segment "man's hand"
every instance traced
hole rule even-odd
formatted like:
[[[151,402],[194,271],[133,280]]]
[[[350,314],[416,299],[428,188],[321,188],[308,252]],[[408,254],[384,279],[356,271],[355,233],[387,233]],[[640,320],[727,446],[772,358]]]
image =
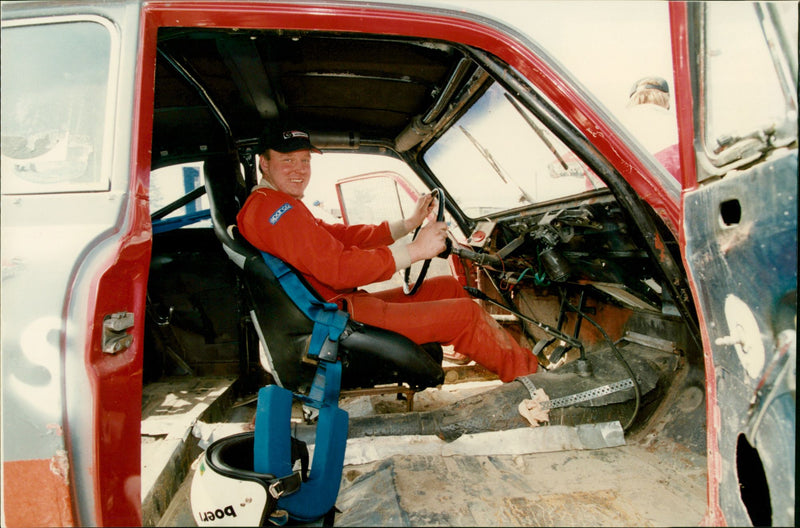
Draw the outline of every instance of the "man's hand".
[[[421,196],[416,203],[415,209],[412,215],[403,220],[407,232],[410,232],[422,224],[426,217],[433,212],[437,202],[437,201],[430,192]]]
[[[446,245],[445,241],[447,233],[447,226],[445,222],[430,222],[417,233],[417,237],[407,246],[410,258],[412,263],[417,261],[430,259],[441,253],[446,249]]]

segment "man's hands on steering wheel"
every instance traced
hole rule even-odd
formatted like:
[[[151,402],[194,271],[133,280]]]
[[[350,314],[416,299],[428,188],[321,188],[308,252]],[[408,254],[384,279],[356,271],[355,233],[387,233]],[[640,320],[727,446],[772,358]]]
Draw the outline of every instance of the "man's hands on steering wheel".
[[[437,192],[432,192],[420,196],[416,203],[415,208],[411,216],[404,219],[404,221],[406,232],[410,232],[419,227],[432,213],[436,213],[438,205],[437,198]]]
[[[420,287],[424,279],[431,260],[435,256],[446,257],[449,253],[449,240],[447,236],[447,228],[444,218],[445,199],[443,191],[439,188],[434,188],[431,193],[423,196],[418,201],[413,215],[406,219],[406,227],[412,227],[417,226],[414,232],[412,241],[408,247],[409,252],[412,262],[425,260],[416,280],[412,281],[410,267],[405,270],[403,276],[404,281],[403,288],[406,295],[413,295]],[[429,215],[435,205],[436,213],[435,221],[429,221],[424,227],[420,226],[425,217]]]
[[[416,233],[413,241],[409,246],[409,252],[412,262],[424,260],[428,260],[441,253],[445,249],[446,227],[439,222],[429,222],[425,226],[420,228]]]

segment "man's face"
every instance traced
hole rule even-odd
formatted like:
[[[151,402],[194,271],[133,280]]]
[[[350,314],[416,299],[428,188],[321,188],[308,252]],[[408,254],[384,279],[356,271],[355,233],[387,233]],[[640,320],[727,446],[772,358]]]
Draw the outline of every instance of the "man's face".
[[[311,153],[308,149],[285,153],[269,150],[269,158],[260,156],[260,166],[265,178],[279,190],[297,199],[301,199],[310,181],[311,171]]]

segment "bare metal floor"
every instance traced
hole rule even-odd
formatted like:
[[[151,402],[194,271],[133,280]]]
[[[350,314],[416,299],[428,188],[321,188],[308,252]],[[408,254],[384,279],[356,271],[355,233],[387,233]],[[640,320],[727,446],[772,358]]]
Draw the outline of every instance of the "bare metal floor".
[[[343,512],[337,516],[337,525],[346,526],[691,526],[700,524],[705,511],[705,468],[692,463],[676,465],[674,459],[637,444],[594,450],[553,452],[511,456],[453,456],[399,455],[373,463],[345,468],[337,506]]]
[[[404,451],[364,463],[351,463],[345,466],[337,503],[336,526],[688,526],[701,524],[706,504],[706,468],[704,459],[667,440],[643,434],[621,446],[591,449],[539,452],[523,454],[492,454],[491,444],[478,455],[435,455],[412,441]],[[499,381],[450,385],[418,393],[415,399],[415,410],[428,410],[494,387]],[[189,503],[190,471],[158,522],[160,526],[194,526]],[[405,404],[388,395],[353,398],[340,404],[353,415],[405,411]],[[248,428],[246,407],[241,423],[227,424],[229,432]]]

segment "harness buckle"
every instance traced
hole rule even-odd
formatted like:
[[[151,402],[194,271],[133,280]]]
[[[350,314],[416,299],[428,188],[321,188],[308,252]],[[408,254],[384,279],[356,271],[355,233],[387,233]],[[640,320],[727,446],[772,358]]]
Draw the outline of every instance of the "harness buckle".
[[[276,500],[280,498],[286,492],[283,486],[283,482],[281,480],[277,480],[270,484],[268,489],[271,496]]]

